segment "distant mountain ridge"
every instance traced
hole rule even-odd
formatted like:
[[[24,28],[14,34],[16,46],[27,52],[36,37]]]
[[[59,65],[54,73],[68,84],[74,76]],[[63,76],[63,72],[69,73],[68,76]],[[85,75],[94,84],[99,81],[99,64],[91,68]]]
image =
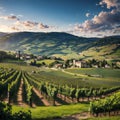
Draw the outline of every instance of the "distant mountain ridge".
[[[6,35],[8,33],[0,32],[0,37]]]
[[[120,49],[119,47],[120,41],[120,36],[113,36],[102,38],[87,38],[75,36],[67,33],[61,32],[42,33],[40,32],[19,32],[17,33],[11,33],[7,34],[3,33],[0,34],[0,48],[4,50],[13,50],[15,51],[20,50],[27,53],[31,53],[39,55],[45,55],[50,56],[52,55],[60,57],[73,58],[78,58],[80,57],[84,59],[89,58],[95,57],[95,55],[90,55],[88,54],[94,51],[99,51],[99,53],[101,53],[100,51],[105,51],[102,49],[106,49],[107,52],[107,47],[110,47],[110,45],[112,49],[110,50],[109,48],[109,56],[111,52],[112,53],[118,53]],[[101,55],[103,58],[104,54],[102,55],[102,53]],[[89,53],[85,52],[88,51]],[[95,48],[97,49],[94,49]],[[118,56],[119,58],[119,55]]]

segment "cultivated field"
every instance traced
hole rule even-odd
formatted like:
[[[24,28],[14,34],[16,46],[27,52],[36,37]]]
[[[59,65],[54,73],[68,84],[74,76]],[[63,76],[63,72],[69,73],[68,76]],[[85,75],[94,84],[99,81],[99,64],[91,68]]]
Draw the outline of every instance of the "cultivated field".
[[[61,117],[65,117],[62,119],[68,119],[72,120],[72,117],[75,117],[77,119],[87,119],[94,120],[93,116],[100,116],[105,116],[104,113],[108,116],[109,115],[118,115],[120,110],[118,106],[120,105],[119,98],[120,100],[120,79],[119,81],[120,75],[120,69],[100,69],[96,68],[68,69],[59,69],[41,68],[24,65],[19,64],[1,63],[0,64],[0,100],[8,103],[13,105],[13,113],[22,110],[24,111],[31,110],[33,120],[48,119],[57,119]],[[112,117],[116,120],[120,117]],[[103,118],[103,120],[107,120],[109,118]],[[109,109],[108,105],[111,106]],[[98,109],[93,109],[96,108]],[[90,115],[91,112],[91,117]]]

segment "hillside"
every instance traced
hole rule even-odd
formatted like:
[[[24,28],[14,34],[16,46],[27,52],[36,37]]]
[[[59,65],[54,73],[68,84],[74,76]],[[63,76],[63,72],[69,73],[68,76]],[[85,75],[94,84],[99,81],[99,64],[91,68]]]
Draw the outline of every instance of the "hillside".
[[[6,36],[6,33],[0,32],[0,37],[4,36],[5,34]]]
[[[85,50],[80,53],[80,57],[84,59],[89,59],[93,58],[98,59],[102,59],[115,60],[119,60],[120,58],[120,37],[118,36],[110,36],[112,37],[108,37],[102,38],[96,41],[90,45],[89,46],[87,50]]]
[[[0,37],[0,48],[4,50],[13,50],[15,51],[20,50],[27,53],[31,53],[41,55],[53,55],[65,58],[79,58],[79,57],[84,59],[89,58],[95,57],[95,58],[99,56],[99,58],[117,59],[120,58],[120,37],[115,36],[111,37],[101,38],[89,38],[79,37],[66,33],[59,33],[55,32],[47,33],[24,32],[20,32],[18,33],[5,34],[1,36]]]

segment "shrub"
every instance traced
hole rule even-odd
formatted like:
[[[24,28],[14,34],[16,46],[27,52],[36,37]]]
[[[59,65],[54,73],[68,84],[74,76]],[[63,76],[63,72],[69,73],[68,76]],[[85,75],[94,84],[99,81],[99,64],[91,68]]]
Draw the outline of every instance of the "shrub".
[[[30,111],[26,112],[20,111],[17,113],[12,114],[12,109],[11,105],[1,102],[0,103],[0,120],[31,120],[31,112]]]

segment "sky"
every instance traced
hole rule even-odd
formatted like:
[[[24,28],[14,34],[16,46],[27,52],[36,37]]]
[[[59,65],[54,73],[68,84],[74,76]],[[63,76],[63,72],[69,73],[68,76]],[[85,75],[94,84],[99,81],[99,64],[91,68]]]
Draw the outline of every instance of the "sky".
[[[24,31],[41,32],[65,32],[79,36],[88,37],[99,37],[115,35],[120,35],[120,0],[0,0],[0,32],[20,32]]]

